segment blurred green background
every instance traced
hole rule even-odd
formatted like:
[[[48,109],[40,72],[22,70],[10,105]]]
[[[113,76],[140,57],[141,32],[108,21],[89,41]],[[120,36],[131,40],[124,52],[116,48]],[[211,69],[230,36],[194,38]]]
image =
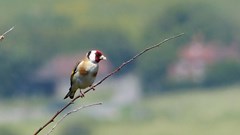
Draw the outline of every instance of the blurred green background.
[[[0,58],[1,62],[0,71],[0,134],[8,135],[23,134],[21,135],[32,134],[41,126],[59,109],[66,104],[68,100],[62,100],[69,88],[69,76],[74,65],[87,51],[95,48],[101,50],[108,57],[108,61],[101,64],[98,80],[143,49],[157,43],[166,38],[183,32],[185,35],[167,43],[163,46],[145,54],[105,82],[94,92],[88,93],[84,99],[80,99],[68,109],[68,111],[82,105],[97,102],[103,102],[103,105],[83,110],[70,116],[58,126],[52,134],[65,135],[74,135],[78,134],[87,135],[120,135],[124,134],[139,135],[157,135],[161,134],[168,135],[225,135],[229,134],[234,135],[239,134],[240,114],[239,96],[240,92],[240,20],[239,9],[240,1],[232,0],[194,0],[174,0],[170,1],[156,0],[133,0],[129,1],[125,0],[68,0],[36,1],[24,0],[20,1],[14,0],[5,0],[0,3],[0,33],[3,33],[14,25],[14,30],[7,34],[4,40],[0,41]],[[49,129],[45,129],[41,134],[45,134]]]

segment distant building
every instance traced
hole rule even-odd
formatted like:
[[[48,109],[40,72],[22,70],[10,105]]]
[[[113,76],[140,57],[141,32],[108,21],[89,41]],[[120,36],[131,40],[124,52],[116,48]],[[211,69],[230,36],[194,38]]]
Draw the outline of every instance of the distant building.
[[[208,64],[212,64],[215,62],[225,59],[239,59],[240,55],[239,46],[236,42],[232,44],[227,46],[223,46],[216,42],[204,42],[203,38],[200,37],[202,36],[198,36],[193,38],[191,42],[187,45],[180,49],[178,56],[179,56],[177,61],[170,66],[168,71],[168,75],[171,80],[179,82],[184,81],[191,81],[197,83],[198,83],[202,82],[205,76],[206,67]]]

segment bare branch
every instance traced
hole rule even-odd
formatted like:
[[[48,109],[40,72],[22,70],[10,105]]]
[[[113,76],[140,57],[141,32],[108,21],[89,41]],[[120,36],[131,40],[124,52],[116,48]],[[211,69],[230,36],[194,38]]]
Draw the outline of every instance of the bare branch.
[[[98,103],[96,103],[87,105],[81,106],[78,108],[74,110],[70,111],[67,113],[58,121],[57,122],[46,135],[50,135],[53,131],[63,120],[65,118],[69,115],[73,113],[78,112],[78,111],[83,109],[86,108],[98,105],[102,105],[102,103],[100,102]]]
[[[4,39],[5,35],[14,29],[14,26],[8,30],[1,35],[0,36],[0,41]]]
[[[110,73],[105,77],[98,82],[94,85],[85,91],[84,90],[84,94],[88,93],[91,90],[95,89],[95,87],[99,85],[108,78],[114,74],[118,72],[124,67],[146,52],[152,49],[156,48],[169,41],[184,35],[184,33],[183,33],[176,35],[165,39],[157,44],[154,45],[144,49],[144,50],[140,52],[133,57],[127,61],[124,62],[112,72]],[[36,135],[47,126],[54,121],[55,118],[61,113],[76,100],[82,96],[78,95],[67,104],[54,115],[48,122],[37,130],[34,134],[35,135]]]
[[[14,29],[14,26],[8,30],[1,35],[4,36],[8,33]]]

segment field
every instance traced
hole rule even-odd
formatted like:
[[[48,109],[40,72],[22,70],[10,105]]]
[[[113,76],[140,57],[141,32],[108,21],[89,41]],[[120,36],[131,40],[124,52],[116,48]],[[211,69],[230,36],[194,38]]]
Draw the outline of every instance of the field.
[[[105,135],[109,134],[120,135],[126,134],[133,135],[157,135],[161,134],[168,135],[226,135],[228,134],[235,135],[239,134],[240,116],[240,109],[239,86],[230,86],[232,87],[215,88],[210,90],[208,89],[198,89],[190,91],[186,91],[177,93],[168,93],[157,96],[145,98],[140,102],[131,106],[126,106],[119,109],[118,115],[113,117],[105,117],[101,118],[97,117],[92,117],[95,115],[88,115],[94,113],[108,103],[103,100],[104,104],[102,106],[86,109],[71,115],[60,124],[52,134],[78,134],[80,132],[86,135]],[[51,116],[53,115],[54,111],[48,111],[48,113],[44,113],[44,108],[41,117],[28,116],[21,120],[13,120],[6,122],[0,124],[0,132],[6,134],[31,134]],[[31,108],[35,110],[44,106],[47,102],[43,100],[36,100],[34,106],[31,104],[25,104],[23,108]],[[21,103],[16,103],[8,101],[9,105],[5,110],[15,108],[16,111],[16,105],[21,107]],[[46,130],[41,133],[45,133],[48,131]]]

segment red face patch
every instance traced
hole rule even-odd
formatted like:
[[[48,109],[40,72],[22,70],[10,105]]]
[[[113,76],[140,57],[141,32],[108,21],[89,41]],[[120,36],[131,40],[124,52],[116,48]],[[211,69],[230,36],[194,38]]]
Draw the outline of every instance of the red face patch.
[[[95,57],[95,61],[98,62],[102,59],[99,58],[102,56],[102,52],[98,50],[96,50]]]

